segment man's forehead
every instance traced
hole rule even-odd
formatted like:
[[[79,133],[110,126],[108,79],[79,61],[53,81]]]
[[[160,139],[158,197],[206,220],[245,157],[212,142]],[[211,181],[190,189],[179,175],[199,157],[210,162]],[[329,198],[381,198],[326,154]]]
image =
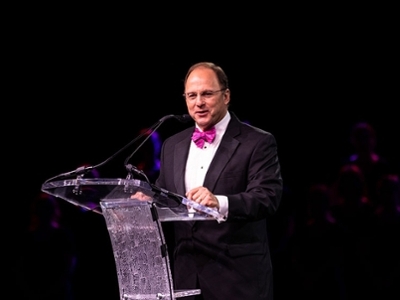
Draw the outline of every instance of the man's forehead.
[[[186,87],[199,84],[215,86],[215,84],[218,84],[218,80],[216,75],[214,71],[210,69],[202,67],[201,68],[197,68],[191,72],[191,73],[188,78],[186,83]]]

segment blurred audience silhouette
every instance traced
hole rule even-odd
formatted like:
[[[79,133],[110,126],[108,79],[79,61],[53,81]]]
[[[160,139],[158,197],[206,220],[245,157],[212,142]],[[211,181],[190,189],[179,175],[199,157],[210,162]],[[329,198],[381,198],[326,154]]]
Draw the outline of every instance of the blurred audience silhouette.
[[[136,147],[140,147],[132,158],[130,163],[135,166],[139,170],[143,171],[151,183],[154,183],[159,174],[160,166],[160,160],[159,160],[161,149],[162,144],[162,140],[158,132],[153,132],[147,128],[142,128],[139,132],[139,134],[143,135],[143,140],[138,140]],[[141,145],[138,143],[142,143],[144,139],[148,139]],[[142,180],[145,178],[138,178]]]
[[[397,169],[384,157],[378,153],[377,134],[375,129],[370,123],[362,121],[354,124],[349,135],[353,153],[346,158],[340,167],[332,186],[333,194],[331,206],[332,215],[336,222],[343,232],[344,282],[345,282],[347,299],[399,299],[400,293],[394,282],[399,282],[400,266],[399,262],[400,252],[398,242],[399,231],[396,203],[398,196]]]
[[[76,267],[76,240],[71,230],[63,224],[62,215],[58,200],[54,197],[41,192],[32,200],[30,208],[30,218],[24,236],[21,237],[21,243],[18,250],[15,274],[18,287],[17,294],[17,299],[42,300],[52,300],[56,299],[65,300],[73,300],[73,278]]]
[[[373,228],[374,224],[372,207],[367,195],[366,184],[363,174],[358,166],[354,164],[346,164],[340,169],[333,187],[332,214],[336,221],[338,226],[342,229],[343,233],[344,279],[346,287],[346,292],[350,300],[359,297],[365,300],[371,293],[371,257],[372,259],[371,246],[373,235]]]
[[[285,227],[272,231],[283,235],[279,238],[273,236],[273,257],[275,268],[275,296],[277,300],[299,297],[310,299],[346,300],[357,299],[400,299],[400,293],[398,286],[400,279],[400,247],[399,243],[400,223],[400,188],[398,168],[378,152],[377,133],[369,122],[356,122],[349,132],[351,153],[341,161],[329,180],[313,183],[304,188],[306,194],[297,193],[288,199],[295,210],[277,211],[281,222],[274,220],[273,225]]]
[[[363,175],[366,188],[366,195],[373,206],[377,205],[377,184],[382,176],[393,171],[393,169],[387,160],[387,159],[377,152],[377,133],[374,127],[369,122],[362,121],[354,124],[351,129],[349,137],[350,139],[350,143],[353,149],[353,153],[346,158],[343,164],[353,164],[358,166]]]
[[[371,244],[372,260],[371,264],[372,268],[372,275],[373,299],[400,299],[399,285],[400,281],[400,245],[399,241],[400,231],[400,182],[398,174],[389,174],[382,177],[378,183],[377,194],[379,198],[379,203],[374,212],[375,220],[373,239]]]
[[[82,191],[87,195],[82,201],[83,207],[71,205],[67,202],[63,202],[65,212],[68,213],[69,224],[75,235],[77,243],[77,255],[78,261],[73,282],[74,286],[74,300],[95,299],[117,299],[119,294],[117,277],[114,257],[107,227],[103,216],[101,213],[100,203],[101,197],[98,193],[96,186],[82,186]],[[102,178],[102,174],[99,169],[95,168],[82,177],[88,179]],[[81,165],[86,167],[92,165],[87,162]]]
[[[330,207],[332,192],[329,185],[322,183],[315,183],[310,186],[305,196],[305,209],[297,219],[295,229],[288,245],[290,254],[288,258],[291,264],[291,266],[286,275],[290,282],[291,288],[286,290],[286,295],[279,295],[279,299],[297,298],[334,300],[335,299],[345,299],[347,293],[344,280],[343,233],[341,229],[336,223],[330,212]]]

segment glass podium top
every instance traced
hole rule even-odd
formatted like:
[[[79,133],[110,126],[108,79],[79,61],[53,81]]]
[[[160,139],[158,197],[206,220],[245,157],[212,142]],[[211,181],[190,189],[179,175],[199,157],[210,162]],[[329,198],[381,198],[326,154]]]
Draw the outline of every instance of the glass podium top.
[[[220,222],[225,219],[217,210],[201,205],[182,196],[157,187],[146,182],[136,179],[108,178],[81,178],[45,182],[42,186],[42,191],[49,194],[67,201],[75,205],[94,212],[101,214],[100,202],[106,206],[114,206],[141,205],[143,202],[155,204],[161,221],[192,220],[216,220]],[[141,201],[134,197],[138,193],[143,196]],[[188,212],[188,206],[194,208],[196,212]]]

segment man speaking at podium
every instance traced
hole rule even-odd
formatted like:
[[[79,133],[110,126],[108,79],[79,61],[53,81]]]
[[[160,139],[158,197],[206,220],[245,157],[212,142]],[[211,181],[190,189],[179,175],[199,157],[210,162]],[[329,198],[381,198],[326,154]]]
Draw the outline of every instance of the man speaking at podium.
[[[273,286],[272,269],[267,230],[267,218],[278,209],[282,193],[282,181],[275,137],[270,133],[241,122],[228,108],[230,101],[230,93],[227,76],[219,66],[209,62],[201,62],[192,66],[188,71],[184,81],[184,96],[189,114],[195,122],[195,126],[184,130],[166,139],[163,145],[160,160],[160,172],[155,184],[169,191],[183,195],[188,199],[217,210],[226,217],[222,222],[213,221],[173,222],[174,230],[173,278],[175,290],[200,289],[202,294],[184,299],[224,300],[233,299],[244,300],[273,300]]]

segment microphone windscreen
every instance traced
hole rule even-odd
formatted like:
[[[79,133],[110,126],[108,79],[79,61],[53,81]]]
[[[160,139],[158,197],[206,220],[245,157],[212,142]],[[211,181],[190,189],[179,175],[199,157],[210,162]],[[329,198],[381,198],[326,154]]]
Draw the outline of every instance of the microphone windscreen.
[[[181,122],[186,123],[192,120],[192,119],[189,114],[185,114],[181,115],[177,115],[176,118]]]

